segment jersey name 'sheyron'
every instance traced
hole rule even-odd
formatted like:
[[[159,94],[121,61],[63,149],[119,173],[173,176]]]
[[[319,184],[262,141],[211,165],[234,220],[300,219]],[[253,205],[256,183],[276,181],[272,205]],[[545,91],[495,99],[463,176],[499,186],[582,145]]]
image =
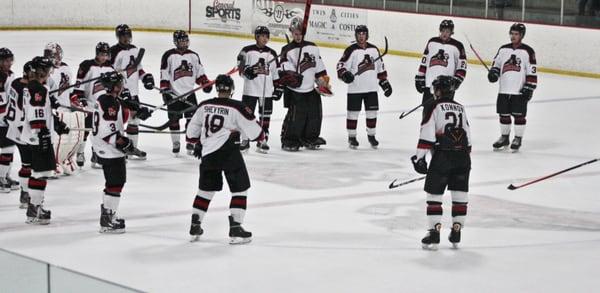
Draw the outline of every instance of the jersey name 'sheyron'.
[[[205,112],[206,112],[214,114],[229,115],[229,109],[220,107],[210,106],[212,105],[208,105],[204,107]]]

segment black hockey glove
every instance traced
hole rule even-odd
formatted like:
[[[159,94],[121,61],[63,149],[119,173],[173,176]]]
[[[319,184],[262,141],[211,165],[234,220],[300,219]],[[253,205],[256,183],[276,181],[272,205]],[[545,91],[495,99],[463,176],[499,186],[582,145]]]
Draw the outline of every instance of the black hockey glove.
[[[453,90],[458,90],[463,81],[463,79],[459,77],[455,76],[454,76],[452,80],[453,82],[452,87],[453,85]]]
[[[117,138],[115,144],[116,144],[116,148],[126,154],[130,154],[134,149],[134,147],[130,139],[128,138],[117,134]]]
[[[415,155],[411,157],[411,160],[413,164],[414,170],[418,173],[423,174],[427,174],[428,171],[427,162],[424,156],[423,158],[422,158],[418,160],[416,155]]]
[[[421,76],[417,75],[415,77],[415,85],[416,89],[419,93],[423,93],[425,90],[426,85],[425,84],[425,76]]]
[[[136,98],[132,97],[128,89],[124,89],[121,93],[120,97],[121,99],[122,106],[132,111],[138,111],[140,107],[139,103]]]
[[[169,102],[173,100],[173,96],[169,94],[166,93],[162,95],[163,103],[166,104],[164,105],[169,104]]]
[[[521,92],[522,97],[526,99],[527,101],[531,100],[533,94],[534,88],[532,85],[526,83],[523,87],[520,92]]]
[[[380,80],[379,83],[380,86],[384,92],[384,94],[387,98],[388,97],[392,94],[392,89],[391,85],[387,79],[383,79],[385,80]]]
[[[71,131],[70,130],[64,122],[60,120],[58,116],[54,115],[53,117],[54,121],[54,128],[55,132],[59,135],[67,134]]]
[[[142,120],[146,120],[151,117],[152,113],[148,107],[140,107],[137,111],[136,113],[136,117]]]
[[[201,159],[202,157],[202,144],[199,142],[197,142],[194,146],[193,154],[195,158]]]
[[[283,95],[284,91],[284,88],[280,86],[276,86],[273,93],[272,99],[275,101],[277,101],[281,99]]]
[[[44,127],[39,131],[38,136],[39,143],[38,147],[40,152],[47,153],[51,151],[52,150],[52,146],[51,135],[48,129]]]
[[[245,67],[247,68],[243,71],[243,75],[249,80],[252,80],[257,77],[257,67],[255,66],[248,66],[250,67]]]
[[[347,84],[349,84],[353,82],[355,78],[354,74],[353,74],[349,71],[345,70],[341,76],[342,81],[346,83]]]
[[[51,108],[53,109],[57,109],[61,106],[60,105],[57,100],[55,96],[53,94],[51,97],[50,95]]]
[[[211,92],[213,87],[212,84],[203,88],[203,92],[208,94],[209,93]]]
[[[500,69],[495,67],[492,67],[488,73],[488,80],[492,83],[494,83],[498,81],[500,74]]]
[[[301,86],[303,81],[303,75],[291,70],[287,70],[285,71],[281,71],[279,72],[280,80],[281,84],[285,85],[291,88],[297,88]]]
[[[142,78],[142,82],[147,90],[151,90],[153,89],[155,85],[155,81],[153,75],[149,73],[143,76],[145,77]]]

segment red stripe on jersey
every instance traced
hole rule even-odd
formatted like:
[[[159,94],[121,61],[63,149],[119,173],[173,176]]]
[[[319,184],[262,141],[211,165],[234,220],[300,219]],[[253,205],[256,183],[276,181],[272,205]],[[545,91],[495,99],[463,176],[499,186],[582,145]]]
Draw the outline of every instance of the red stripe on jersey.
[[[537,76],[527,76],[526,78],[526,82],[528,83],[532,83],[536,84],[537,82]]]
[[[31,121],[30,123],[30,127],[33,129],[41,129],[46,127],[46,121],[42,121],[44,120],[40,121]]]
[[[425,144],[419,143],[417,147],[419,149],[431,149],[432,147],[431,145],[427,144]]]
[[[461,69],[462,70],[458,70],[455,72],[455,76],[456,76],[460,77],[464,79],[464,78],[466,75],[466,71]]]
[[[123,187],[121,186],[116,186],[118,187],[113,186],[113,187],[106,186],[105,188],[105,192],[110,193],[121,193]]]
[[[122,113],[123,119],[123,123],[126,123],[128,121],[129,115],[129,110],[126,108],[122,107]]]
[[[165,80],[161,80],[160,83],[160,87],[161,89],[165,89],[170,88],[170,82]]]
[[[7,105],[4,105],[0,106],[0,113],[5,113],[7,109]]]
[[[419,68],[419,72],[425,74],[427,70],[427,67],[423,65],[422,64]]]
[[[387,71],[386,71],[379,73],[377,76],[379,80],[386,80],[388,76],[387,73]]]
[[[199,138],[190,138],[186,136],[186,142],[188,143],[195,144],[199,142]]]

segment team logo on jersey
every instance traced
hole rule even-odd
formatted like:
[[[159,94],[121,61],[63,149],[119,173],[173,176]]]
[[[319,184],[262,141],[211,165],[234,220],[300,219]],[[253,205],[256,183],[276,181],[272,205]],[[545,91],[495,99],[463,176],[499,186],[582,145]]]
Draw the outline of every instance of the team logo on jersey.
[[[107,114],[112,117],[116,116],[117,114],[117,109],[113,107],[109,107],[107,110]]]
[[[38,93],[35,93],[34,96],[34,101],[40,103],[38,102],[42,102],[43,98],[43,96]]]
[[[259,61],[254,65],[253,66],[256,70],[256,74],[258,75],[262,74],[264,75],[268,75],[269,73],[269,69],[266,65],[265,58],[259,58]]]
[[[308,69],[316,67],[316,59],[314,55],[310,54],[307,52],[305,52],[302,59],[299,63],[299,73],[302,73]]]
[[[514,54],[512,54],[510,58],[503,64],[502,71],[502,75],[506,72],[512,71],[519,72],[521,71],[521,59],[519,58]]]
[[[127,78],[129,78],[137,71],[137,67],[132,65],[136,64],[135,63],[135,57],[132,55],[128,56],[130,57],[129,62],[126,67],[127,68],[126,72],[127,76]]]
[[[358,65],[358,70],[356,74],[357,75],[359,75],[367,71],[376,69],[375,68],[375,65],[370,55],[366,54],[365,54],[363,59]]]
[[[181,65],[174,70],[173,79],[174,81],[179,79],[180,78],[185,77],[189,77],[193,76],[193,65],[189,64],[187,60],[181,60]]]
[[[442,49],[440,49],[435,55],[431,57],[429,67],[437,66],[441,66],[446,67],[448,66],[449,55]]]
[[[63,72],[61,72],[61,78],[59,84],[59,95],[61,95],[69,85],[70,81],[69,76]]]

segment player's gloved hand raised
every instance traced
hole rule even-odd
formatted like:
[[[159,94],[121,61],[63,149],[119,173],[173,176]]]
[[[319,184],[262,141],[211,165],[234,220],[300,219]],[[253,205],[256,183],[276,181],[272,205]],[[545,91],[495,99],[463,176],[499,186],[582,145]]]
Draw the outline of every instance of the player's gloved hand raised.
[[[276,101],[280,100],[282,97],[284,92],[284,88],[280,86],[276,86],[273,93],[272,99]]]
[[[531,100],[533,94],[534,88],[532,85],[526,83],[523,87],[520,92],[521,92],[522,97],[526,99],[527,101]]]
[[[417,160],[417,156],[415,155],[411,157],[411,162],[412,160],[413,166],[415,171],[421,174],[427,174],[428,170],[427,162],[424,156],[422,158]]]
[[[49,130],[47,129],[49,128],[43,127],[38,133],[38,139],[39,143],[38,147],[40,152],[44,152],[45,153],[51,151],[52,149],[51,135]]]
[[[349,84],[353,82],[355,78],[354,74],[347,70],[346,70],[342,73],[341,78],[344,83]]]
[[[257,77],[257,67],[255,66],[247,66],[243,72],[243,74],[248,80],[252,80]]]
[[[303,75],[291,70],[286,70],[284,71],[280,71],[279,73],[280,79],[280,83],[291,88],[297,88],[301,86],[303,82]]]
[[[155,85],[155,81],[153,75],[150,73],[148,73],[144,75],[142,79],[142,82],[144,86],[147,90],[151,90],[153,89]]]
[[[421,76],[417,75],[415,77],[415,85],[416,89],[419,93],[423,93],[425,90],[426,85],[425,84],[425,76]]]
[[[379,83],[380,86],[384,92],[384,94],[387,98],[388,97],[392,94],[392,89],[391,85],[387,79],[383,79],[385,80],[380,80]]]
[[[140,107],[137,111],[136,113],[136,117],[142,120],[146,120],[151,116],[153,112],[147,107]]]
[[[59,135],[64,135],[69,133],[70,131],[70,130],[67,125],[67,124],[62,121],[59,120],[57,116],[53,116],[55,117],[54,124],[54,128],[55,132]]]
[[[202,144],[199,142],[197,142],[194,146],[193,154],[195,158],[201,159],[202,157]]]
[[[493,67],[492,67],[488,73],[488,80],[492,83],[494,83],[498,81],[500,75],[500,71],[499,68]]]
[[[123,152],[123,153],[127,154],[131,153],[134,149],[134,147],[130,139],[126,137],[118,135],[115,144],[116,144],[116,148]]]

